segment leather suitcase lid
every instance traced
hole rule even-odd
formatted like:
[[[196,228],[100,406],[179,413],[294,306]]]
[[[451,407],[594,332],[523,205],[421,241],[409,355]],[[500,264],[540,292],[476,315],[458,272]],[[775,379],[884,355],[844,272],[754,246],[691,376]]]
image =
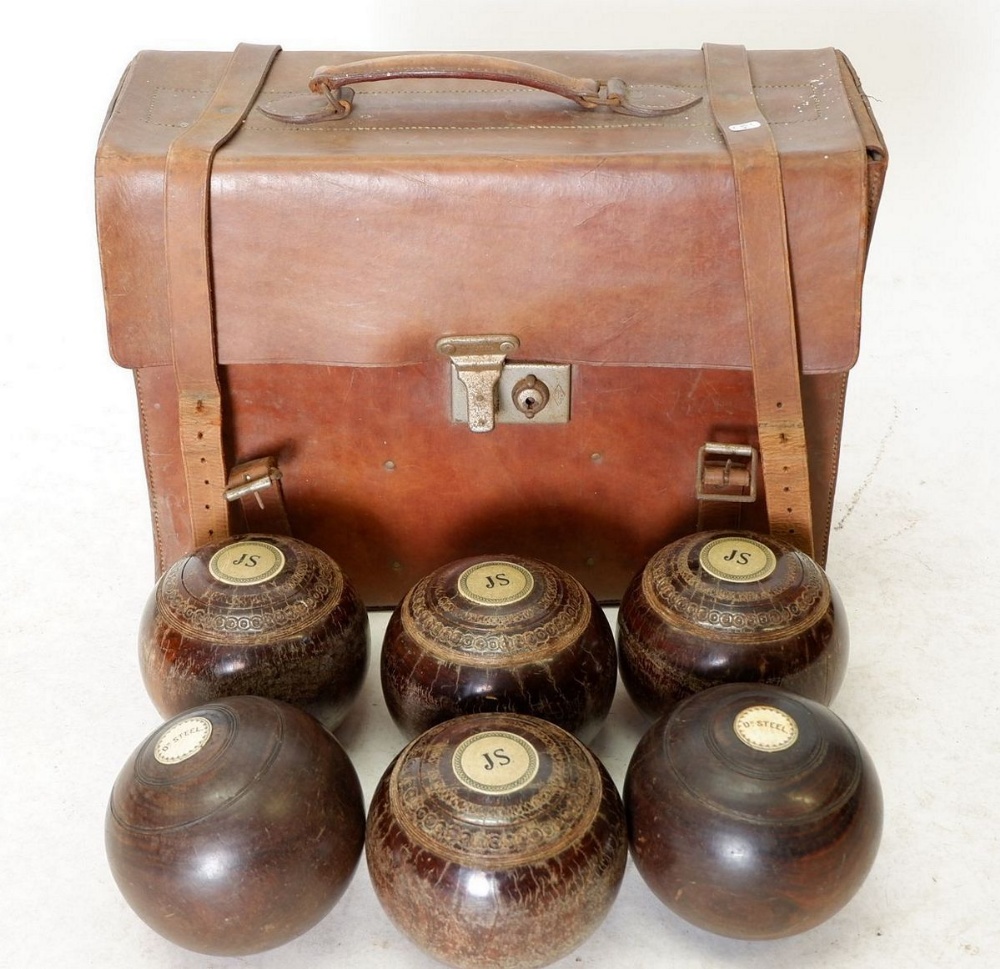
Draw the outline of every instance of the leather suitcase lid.
[[[723,368],[750,367],[731,162],[704,99],[678,115],[642,118],[582,109],[552,94],[493,82],[437,80],[358,86],[354,111],[347,119],[303,127],[273,120],[255,109],[215,160],[212,177],[211,248],[219,362],[399,366],[429,360],[441,335],[505,332],[520,337],[519,357],[599,364]],[[885,164],[885,149],[843,57],[833,50],[750,52],[755,89],[781,153],[802,362],[805,372],[843,372],[857,359],[863,267]],[[111,351],[117,363],[134,368],[169,363],[171,358],[163,222],[163,162],[172,139],[198,116],[227,62],[227,53],[144,52],[130,65],[101,136],[97,164],[98,221]],[[625,78],[644,97],[666,84],[704,95],[704,64],[698,51],[536,53],[503,55],[579,76]],[[371,56],[358,53],[282,52],[273,66],[258,104],[303,91],[314,67]]]

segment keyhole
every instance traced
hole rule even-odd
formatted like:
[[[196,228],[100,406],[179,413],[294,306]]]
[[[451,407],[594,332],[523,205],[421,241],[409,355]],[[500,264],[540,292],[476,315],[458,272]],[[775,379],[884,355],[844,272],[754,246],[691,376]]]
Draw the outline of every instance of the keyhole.
[[[511,393],[514,406],[529,419],[544,409],[549,399],[549,391],[547,386],[532,373],[516,383]]]

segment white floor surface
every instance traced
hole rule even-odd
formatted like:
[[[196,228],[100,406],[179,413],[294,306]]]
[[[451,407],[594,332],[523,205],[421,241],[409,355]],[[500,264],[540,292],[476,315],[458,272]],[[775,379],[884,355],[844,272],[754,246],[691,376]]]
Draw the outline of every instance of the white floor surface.
[[[92,161],[102,115],[128,58],[141,47],[228,49],[241,40],[277,42],[290,49],[697,47],[705,39],[765,47],[839,46],[850,55],[874,103],[892,157],[866,282],[861,359],[852,373],[828,570],[851,616],[852,656],[846,684],[833,706],[863,740],[880,771],[887,807],[881,852],[863,889],[840,914],[808,934],[775,943],[745,943],[716,938],[678,922],[653,898],[630,863],[617,904],[596,934],[559,966],[776,969],[812,967],[1000,967],[1000,693],[998,619],[990,602],[1000,594],[997,414],[1000,398],[997,298],[997,17],[992,2],[797,3],[499,2],[390,3],[273,11],[181,1],[152,11],[117,3],[60,13],[39,7],[9,14],[3,164],[6,310],[0,332],[0,532],[5,550],[0,567],[0,964],[13,967],[288,967],[429,967],[434,964],[397,933],[378,907],[363,864],[338,908],[310,933],[275,951],[242,959],[210,958],[179,950],[143,926],[119,896],[104,858],[103,817],[112,781],[130,750],[160,722],[138,679],[135,644],[137,619],[152,582],[151,541],[131,377],[108,360],[92,204]],[[375,658],[363,696],[340,735],[362,777],[366,799],[402,740],[383,709],[377,678],[377,652],[386,615],[373,615]],[[619,784],[644,722],[621,694],[594,747]]]

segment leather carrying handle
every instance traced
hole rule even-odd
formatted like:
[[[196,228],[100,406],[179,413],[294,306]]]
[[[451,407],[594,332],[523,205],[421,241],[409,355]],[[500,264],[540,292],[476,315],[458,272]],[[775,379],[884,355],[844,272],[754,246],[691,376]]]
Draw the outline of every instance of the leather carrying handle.
[[[260,110],[268,116],[285,122],[303,124],[342,119],[352,112],[354,92],[350,84],[417,79],[445,79],[478,80],[513,84],[545,91],[564,97],[586,110],[606,108],[617,113],[639,117],[657,117],[682,111],[701,100],[701,96],[676,88],[657,85],[655,103],[643,103],[637,99],[631,86],[620,78],[612,77],[605,81],[573,77],[531,64],[484,54],[456,53],[421,53],[393,55],[316,68],[309,82],[309,90],[320,97],[298,96],[261,106]]]

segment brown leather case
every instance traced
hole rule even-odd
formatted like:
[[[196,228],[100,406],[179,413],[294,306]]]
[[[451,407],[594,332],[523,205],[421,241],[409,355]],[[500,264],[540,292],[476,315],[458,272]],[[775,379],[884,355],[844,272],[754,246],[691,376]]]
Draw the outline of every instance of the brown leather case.
[[[576,575],[600,600],[613,603],[648,557],[669,540],[716,521],[785,534],[825,561],[847,379],[858,352],[862,276],[888,155],[854,72],[838,51],[754,51],[709,45],[701,51],[560,52],[392,57],[241,46],[235,53],[143,52],[129,65],[100,137],[96,172],[98,222],[111,355],[135,373],[159,572],[195,545],[244,528],[285,528],[328,551],[348,571],[368,606],[392,606],[417,579],[458,556],[504,551],[548,560]],[[733,461],[729,444],[760,450],[760,465]]]

